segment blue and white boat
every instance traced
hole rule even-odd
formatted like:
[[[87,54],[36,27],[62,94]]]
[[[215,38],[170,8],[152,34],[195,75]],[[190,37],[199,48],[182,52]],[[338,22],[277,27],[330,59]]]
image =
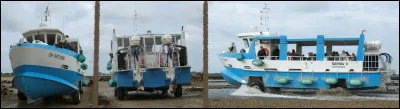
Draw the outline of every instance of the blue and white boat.
[[[182,84],[186,84],[190,83],[190,66],[187,60],[187,53],[185,43],[185,33],[182,26],[182,34],[154,34],[149,30],[147,34],[144,34],[132,36],[123,36],[117,37],[114,32],[112,43],[112,53],[110,53],[111,58],[106,69],[111,70],[112,78],[109,82],[109,86],[115,87],[115,95],[119,100],[123,100],[128,91],[143,91],[152,92],[157,90],[161,90],[163,94],[168,94],[169,91],[174,93],[175,97],[179,97],[182,96]]]
[[[389,54],[380,52],[381,45],[381,41],[365,41],[366,37],[364,31],[357,37],[352,37],[348,38],[342,37],[327,37],[323,35],[319,35],[315,38],[290,38],[285,35],[280,35],[264,31],[258,31],[238,34],[238,36],[244,43],[245,48],[239,53],[227,52],[223,52],[218,55],[225,69],[221,71],[223,78],[230,84],[238,86],[245,84],[252,87],[258,88],[263,91],[274,92],[279,92],[280,88],[303,88],[315,89],[340,87],[348,89],[375,89],[382,85],[386,80],[387,75],[395,72],[390,68],[391,58]],[[332,56],[332,46],[351,46],[358,47],[355,56]],[[307,46],[316,46],[315,55],[302,56],[302,47]],[[296,44],[295,54],[300,54],[288,56],[288,51],[293,51],[288,49],[288,44]],[[266,55],[258,56],[261,45],[266,51]],[[386,61],[384,61],[383,57],[386,57]]]
[[[18,90],[18,98],[21,100],[30,100],[49,97],[49,96],[64,95],[72,95],[73,103],[78,104],[80,101],[80,93],[83,93],[82,84],[84,77],[82,73],[83,70],[87,69],[87,65],[84,63],[85,59],[83,52],[79,44],[78,38],[70,38],[57,28],[53,28],[48,26],[49,19],[50,13],[47,7],[46,9],[45,14],[45,20],[41,23],[39,28],[29,30],[23,33],[23,37],[17,44],[11,45],[9,56],[14,75],[15,76],[12,83]],[[68,49],[63,47],[57,47],[60,42],[65,42],[67,39],[72,49]]]

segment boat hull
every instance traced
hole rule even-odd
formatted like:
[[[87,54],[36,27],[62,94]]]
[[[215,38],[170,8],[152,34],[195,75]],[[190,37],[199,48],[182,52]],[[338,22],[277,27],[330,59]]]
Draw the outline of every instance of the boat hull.
[[[13,84],[19,91],[23,93],[28,97],[33,99],[50,96],[59,95],[66,95],[70,94],[79,90],[78,86],[79,82],[83,80],[83,75],[79,73],[79,63],[77,60],[77,54],[69,50],[64,49],[53,46],[39,44],[25,43],[19,46],[17,45],[10,50],[10,58],[13,70],[14,75]]]
[[[117,71],[113,73],[114,79],[116,83],[116,88],[121,88],[119,87],[128,88],[137,88],[137,86],[142,86],[145,88],[163,88],[167,87],[171,84],[176,85],[181,84],[185,84],[190,83],[190,68],[192,67],[176,67],[175,70],[175,80],[171,82],[171,80],[166,79],[166,72],[162,70],[165,68],[156,68],[146,69],[143,73],[143,78],[138,85],[138,82],[134,80],[133,71],[134,70],[118,71]]]
[[[279,72],[257,71],[250,71],[236,68],[232,68],[226,67],[221,73],[223,77],[226,82],[232,85],[239,86],[243,84],[246,84],[249,79],[248,78],[252,76],[257,77],[262,77],[263,83],[265,87],[269,87],[292,88],[309,88],[313,89],[324,88],[330,88],[330,85],[324,82],[325,78],[330,78],[345,79],[347,88],[352,89],[371,89],[378,88],[380,84],[380,76],[381,76],[380,72],[375,72],[365,73],[361,74],[360,72],[354,72],[342,73],[344,72],[336,73],[332,72],[328,73],[324,72]],[[363,84],[359,86],[354,86],[349,83],[353,79],[359,79],[363,80]],[[310,85],[302,84],[301,81],[304,78],[312,78],[314,81],[314,83]],[[289,82],[285,84],[279,84],[277,81],[278,77],[289,78]],[[241,82],[244,80],[245,82]]]

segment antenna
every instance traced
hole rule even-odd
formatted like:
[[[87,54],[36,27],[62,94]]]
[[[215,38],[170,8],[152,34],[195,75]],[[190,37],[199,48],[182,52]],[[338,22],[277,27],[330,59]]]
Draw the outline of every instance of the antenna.
[[[265,30],[265,31],[269,32],[269,14],[268,16],[270,9],[269,7],[266,2],[264,8],[260,11],[261,17],[261,26],[264,26]]]
[[[50,22],[51,24],[50,20],[51,22],[51,15],[49,9],[49,3],[48,1],[48,6],[47,6],[45,11],[44,14],[44,22]]]
[[[138,34],[137,33],[137,15],[136,6],[136,2],[134,2],[134,17],[133,21],[134,31],[134,35]]]

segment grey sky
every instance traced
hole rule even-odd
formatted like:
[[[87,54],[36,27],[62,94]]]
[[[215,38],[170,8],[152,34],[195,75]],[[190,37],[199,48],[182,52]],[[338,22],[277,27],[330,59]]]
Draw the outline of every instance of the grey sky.
[[[13,43],[18,41],[18,39],[22,37],[21,33],[30,29],[37,28],[43,16],[43,13],[48,3],[52,16],[52,26],[65,31],[63,32],[71,37],[79,38],[83,49],[87,58],[88,67],[87,74],[92,76],[93,50],[94,10],[94,2],[82,1],[55,1],[49,2],[37,1],[33,2],[19,1],[1,1],[1,72],[12,72],[9,59],[9,46]],[[144,1],[142,2],[136,2],[136,7],[138,14],[138,29],[139,33],[144,33],[148,30],[152,30],[153,33],[180,33],[181,26],[184,26],[187,34],[186,41],[188,48],[189,63],[192,67],[192,71],[202,71],[202,40],[202,1],[190,2],[156,2]],[[100,26],[100,44],[99,65],[100,71],[108,73],[106,69],[106,63],[109,59],[108,53],[110,52],[110,42],[113,28],[115,28],[117,35],[133,35],[133,24],[134,2],[125,2],[101,1]]]
[[[271,11],[270,16],[270,31],[280,34],[285,34],[289,38],[298,38],[311,37],[316,38],[320,33],[326,37],[358,37],[363,29],[367,30],[366,35],[366,41],[379,40],[382,42],[382,47],[381,52],[389,53],[394,59],[392,65],[395,70],[399,72],[399,45],[399,1],[385,2],[367,2],[349,1],[331,2],[327,1],[323,2],[300,1],[296,2],[290,1],[273,1],[269,2]],[[244,47],[242,40],[238,39],[236,35],[243,32],[251,32],[250,26],[259,26],[260,22],[260,11],[263,7],[265,2],[238,2],[209,2],[209,73],[218,73],[224,69],[217,55],[222,51],[226,51],[231,42],[235,42],[238,51]],[[348,50],[350,54],[356,52],[356,47],[350,47],[346,48],[338,47],[333,47],[334,51]],[[303,49],[303,54],[311,51],[315,52],[315,47],[307,47]],[[295,49],[295,45],[289,45],[288,50]]]

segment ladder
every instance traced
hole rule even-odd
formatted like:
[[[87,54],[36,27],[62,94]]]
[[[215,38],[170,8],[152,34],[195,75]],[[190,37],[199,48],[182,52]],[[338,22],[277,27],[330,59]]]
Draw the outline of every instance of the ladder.
[[[172,63],[173,61],[173,66],[179,66],[180,65],[179,58],[179,52],[176,50],[174,50],[172,54],[172,59],[173,57],[172,61],[173,59]],[[175,54],[176,54],[176,55],[175,56]]]

